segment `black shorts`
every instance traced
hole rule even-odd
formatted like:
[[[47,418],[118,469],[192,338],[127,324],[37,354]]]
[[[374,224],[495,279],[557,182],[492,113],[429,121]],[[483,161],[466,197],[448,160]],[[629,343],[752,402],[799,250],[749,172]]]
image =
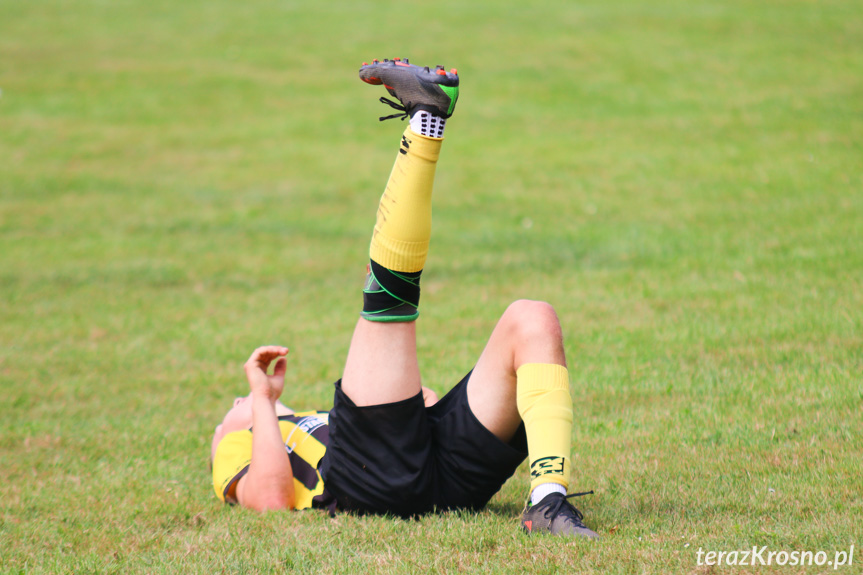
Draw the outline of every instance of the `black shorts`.
[[[405,517],[450,509],[478,509],[485,505],[527,456],[527,443],[523,423],[509,443],[501,441],[480,423],[468,406],[466,393],[470,373],[430,409],[424,406],[422,394],[399,402],[358,408],[341,390],[341,381],[336,382],[334,404],[329,417],[329,444],[319,468],[327,490],[337,498],[339,509],[361,513],[392,514]]]

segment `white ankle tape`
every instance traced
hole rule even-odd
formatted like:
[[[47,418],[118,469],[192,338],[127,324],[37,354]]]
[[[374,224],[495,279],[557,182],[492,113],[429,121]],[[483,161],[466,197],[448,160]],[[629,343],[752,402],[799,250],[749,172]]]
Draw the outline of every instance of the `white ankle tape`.
[[[446,122],[446,119],[433,115],[429,112],[424,110],[419,110],[410,120],[410,128],[416,133],[427,137],[442,138]]]

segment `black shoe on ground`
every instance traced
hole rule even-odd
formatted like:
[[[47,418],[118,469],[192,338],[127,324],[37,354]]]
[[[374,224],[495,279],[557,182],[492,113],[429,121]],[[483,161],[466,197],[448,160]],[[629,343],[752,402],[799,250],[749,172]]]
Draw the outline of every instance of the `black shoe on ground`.
[[[522,525],[525,531],[530,534],[541,533],[550,533],[554,535],[584,537],[594,539],[600,536],[582,523],[583,514],[567,500],[580,494],[564,495],[560,493],[551,493],[543,498],[538,504],[526,506],[522,519]]]
[[[446,119],[452,115],[459,95],[459,78],[456,70],[445,71],[442,65],[433,70],[428,67],[421,67],[410,64],[408,60],[397,58],[393,60],[374,61],[370,64],[364,63],[359,71],[360,80],[373,85],[383,85],[391,95],[401,101],[401,106],[383,97],[381,101],[403,112],[380,120],[398,117],[412,117],[417,111],[424,110],[436,116]]]

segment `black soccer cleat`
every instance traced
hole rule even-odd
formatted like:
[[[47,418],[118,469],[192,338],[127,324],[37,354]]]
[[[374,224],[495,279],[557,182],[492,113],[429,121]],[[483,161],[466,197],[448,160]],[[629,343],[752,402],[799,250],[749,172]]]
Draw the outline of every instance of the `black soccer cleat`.
[[[456,68],[446,72],[442,65],[431,71],[429,67],[421,67],[410,64],[408,59],[396,59],[390,60],[386,59],[382,62],[375,60],[370,64],[364,62],[359,71],[360,80],[373,85],[384,85],[388,93],[400,101],[401,105],[383,97],[379,99],[402,113],[380,118],[380,120],[411,117],[418,111],[423,110],[445,119],[452,115],[459,95],[459,79]]]
[[[583,493],[565,495],[558,493],[552,493],[544,497],[537,505],[527,505],[523,513],[522,520],[523,529],[529,534],[542,533],[549,533],[553,535],[583,537],[593,539],[599,538],[599,535],[584,525],[582,521],[583,517],[582,513],[567,500],[570,498],[587,494]]]

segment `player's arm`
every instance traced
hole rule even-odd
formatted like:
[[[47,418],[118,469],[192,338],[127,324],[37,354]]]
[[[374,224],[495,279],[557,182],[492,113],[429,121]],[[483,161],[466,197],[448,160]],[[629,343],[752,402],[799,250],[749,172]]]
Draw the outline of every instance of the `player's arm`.
[[[244,366],[252,394],[252,454],[248,472],[239,480],[236,491],[237,499],[240,505],[260,511],[275,509],[292,509],[295,501],[292,470],[279,427],[275,404],[283,390],[286,361],[284,357],[288,352],[288,348],[277,346],[265,346],[255,350]],[[267,374],[269,363],[278,358],[272,375]]]

